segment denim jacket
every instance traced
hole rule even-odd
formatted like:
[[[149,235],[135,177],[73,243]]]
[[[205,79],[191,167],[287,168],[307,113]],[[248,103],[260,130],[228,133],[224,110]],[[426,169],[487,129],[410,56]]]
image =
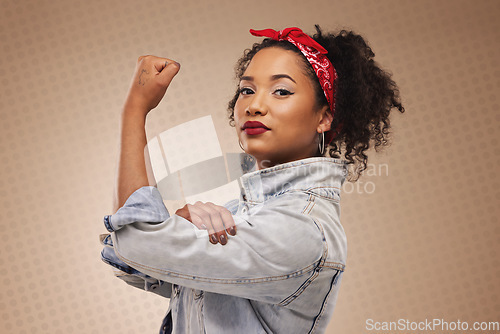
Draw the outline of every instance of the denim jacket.
[[[314,157],[282,164],[244,174],[239,179],[240,197],[225,204],[233,216],[238,234],[229,237],[227,245],[211,244],[207,236],[200,238],[195,231],[196,227],[184,218],[169,214],[156,187],[146,186],[135,191],[115,214],[104,217],[104,224],[110,234],[101,235],[101,241],[104,246],[101,255],[103,261],[113,267],[116,276],[133,286],[170,298],[170,304],[159,333],[323,333],[332,315],[346,261],[347,251],[346,237],[340,221],[340,190],[347,174],[346,160],[322,157]]]

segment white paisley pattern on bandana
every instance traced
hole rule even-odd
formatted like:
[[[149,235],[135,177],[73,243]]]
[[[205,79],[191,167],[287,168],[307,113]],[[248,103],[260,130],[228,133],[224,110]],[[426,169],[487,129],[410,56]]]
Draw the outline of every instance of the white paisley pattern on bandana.
[[[293,44],[298,48],[307,59],[312,66],[320,82],[322,88],[326,97],[331,110],[333,115],[335,109],[335,91],[336,91],[334,83],[337,77],[336,71],[331,63],[327,57],[319,52],[310,47],[294,41],[291,37],[287,36],[286,40]]]

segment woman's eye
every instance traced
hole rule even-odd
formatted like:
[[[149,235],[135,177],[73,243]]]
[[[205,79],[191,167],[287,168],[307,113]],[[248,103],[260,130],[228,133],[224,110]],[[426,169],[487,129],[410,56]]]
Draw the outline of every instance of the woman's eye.
[[[286,89],[278,89],[275,91],[275,95],[276,94],[280,96],[294,95],[293,94],[293,93]]]
[[[240,89],[240,94],[245,95],[253,94],[253,90],[252,90],[249,88],[244,88]]]

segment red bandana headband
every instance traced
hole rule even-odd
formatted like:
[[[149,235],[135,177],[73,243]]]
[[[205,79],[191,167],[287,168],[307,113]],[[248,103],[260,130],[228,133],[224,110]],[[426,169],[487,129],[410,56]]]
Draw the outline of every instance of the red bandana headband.
[[[256,30],[250,29],[250,33],[255,36],[264,37],[268,37],[276,41],[285,40],[296,46],[308,60],[314,70],[326,97],[333,117],[335,110],[335,99],[336,87],[335,82],[337,75],[335,68],[326,55],[328,51],[300,29],[295,27],[291,27],[278,31],[272,29]],[[335,132],[329,130],[326,134],[325,143],[327,146],[340,131],[342,124],[341,123]]]

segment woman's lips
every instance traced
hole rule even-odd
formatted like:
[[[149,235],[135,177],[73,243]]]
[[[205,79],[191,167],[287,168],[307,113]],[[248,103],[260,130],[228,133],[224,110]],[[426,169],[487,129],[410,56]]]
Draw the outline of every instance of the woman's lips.
[[[242,128],[245,133],[251,135],[255,135],[263,133],[271,129],[269,129],[269,128],[262,123],[258,121],[249,121],[245,122]]]
[[[258,127],[256,128],[245,128],[244,131],[246,134],[251,135],[255,135],[263,133],[269,130],[267,129],[262,127]]]

